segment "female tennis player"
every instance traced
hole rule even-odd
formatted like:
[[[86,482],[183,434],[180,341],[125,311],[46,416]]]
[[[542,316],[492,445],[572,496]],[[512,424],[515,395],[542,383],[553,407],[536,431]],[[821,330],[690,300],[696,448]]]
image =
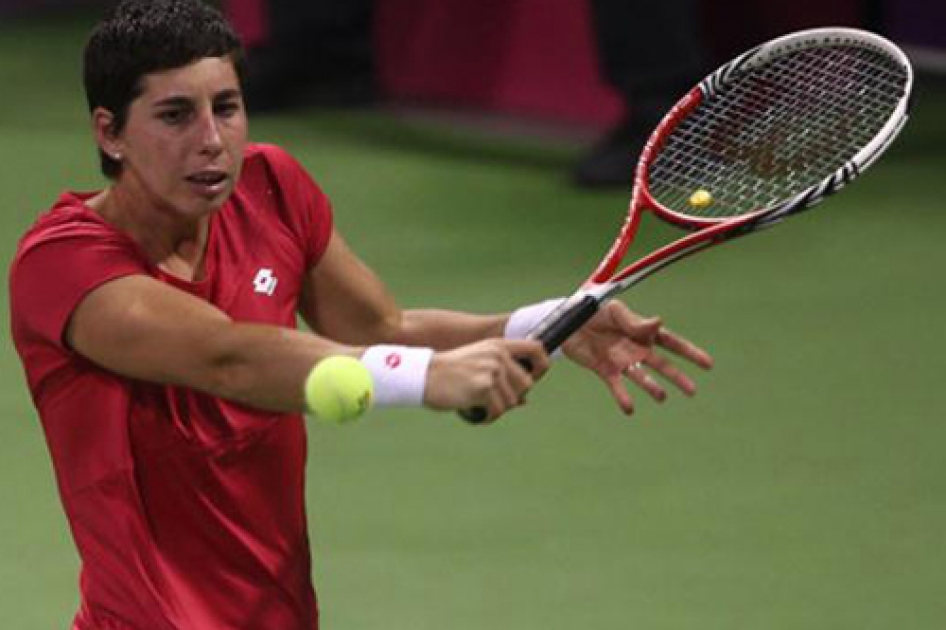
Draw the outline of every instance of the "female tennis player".
[[[10,275],[13,335],[48,442],[63,503],[82,562],[81,605],[74,622],[75,630],[317,629],[318,609],[311,581],[304,493],[305,436],[303,383],[320,358],[340,354],[361,358],[374,375],[378,403],[454,410],[486,405],[493,420],[516,406],[549,363],[540,343],[520,338],[550,309],[548,304],[528,306],[509,314],[485,316],[438,310],[401,310],[375,274],[351,251],[333,225],[329,201],[297,161],[277,146],[250,144],[241,93],[242,53],[236,37],[217,11],[198,0],[133,0],[122,3],[92,33],[85,51],[84,78],[94,136],[108,184],[101,192],[65,192],[22,238]],[[614,302],[565,345],[565,355],[603,378],[623,411],[633,410],[623,374],[659,400],[666,394],[647,368],[690,395],[695,386],[658,348],[707,368],[712,360],[703,350]],[[315,332],[295,330],[297,312]],[[528,360],[535,370],[528,374],[516,360]]]

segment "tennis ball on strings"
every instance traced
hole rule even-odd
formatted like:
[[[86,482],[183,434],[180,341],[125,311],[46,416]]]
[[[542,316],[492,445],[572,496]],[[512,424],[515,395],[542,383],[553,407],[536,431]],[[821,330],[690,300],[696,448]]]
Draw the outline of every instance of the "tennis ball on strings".
[[[701,209],[710,206],[713,202],[713,197],[706,189],[698,189],[690,195],[689,202],[692,207]]]
[[[310,413],[320,420],[331,423],[340,424],[355,420],[371,407],[373,396],[373,382],[370,372],[359,360],[351,357],[339,355],[326,358],[317,363],[307,377],[304,387],[306,405]]]

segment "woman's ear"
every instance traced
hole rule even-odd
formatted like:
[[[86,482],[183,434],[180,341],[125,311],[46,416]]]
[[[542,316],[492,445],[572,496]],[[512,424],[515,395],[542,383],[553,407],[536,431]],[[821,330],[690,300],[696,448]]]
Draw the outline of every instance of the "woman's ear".
[[[93,132],[96,142],[102,151],[114,160],[120,162],[122,158],[123,143],[115,130],[114,122],[115,118],[112,112],[102,107],[96,107],[92,113],[92,124]]]

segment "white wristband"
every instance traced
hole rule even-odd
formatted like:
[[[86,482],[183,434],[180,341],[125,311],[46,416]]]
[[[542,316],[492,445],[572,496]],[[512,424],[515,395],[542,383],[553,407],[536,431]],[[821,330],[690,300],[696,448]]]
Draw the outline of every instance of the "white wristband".
[[[507,321],[504,332],[504,337],[508,339],[525,339],[532,330],[565,301],[565,298],[554,298],[519,308],[512,313]]]
[[[374,384],[374,404],[379,407],[390,406],[421,406],[423,403],[427,372],[433,353],[433,349],[391,345],[375,345],[368,348],[361,357],[361,361],[371,373]]]

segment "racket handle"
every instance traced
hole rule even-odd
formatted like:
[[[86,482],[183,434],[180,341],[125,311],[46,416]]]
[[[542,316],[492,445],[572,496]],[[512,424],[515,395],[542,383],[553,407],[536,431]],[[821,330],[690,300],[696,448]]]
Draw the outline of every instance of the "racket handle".
[[[599,308],[600,302],[592,296],[585,296],[562,316],[554,319],[545,326],[541,324],[535,332],[534,338],[542,342],[547,353],[551,354],[556,350],[577,330],[593,317]],[[461,418],[472,424],[481,424],[488,418],[489,413],[486,407],[479,406],[457,412]],[[516,361],[527,371],[531,373],[533,366],[529,360],[521,358]]]
[[[482,424],[488,417],[489,413],[487,408],[483,406],[475,407],[459,411],[458,415],[469,423],[474,424]],[[516,362],[528,372],[532,372],[533,366],[530,360],[523,358],[518,358]]]

